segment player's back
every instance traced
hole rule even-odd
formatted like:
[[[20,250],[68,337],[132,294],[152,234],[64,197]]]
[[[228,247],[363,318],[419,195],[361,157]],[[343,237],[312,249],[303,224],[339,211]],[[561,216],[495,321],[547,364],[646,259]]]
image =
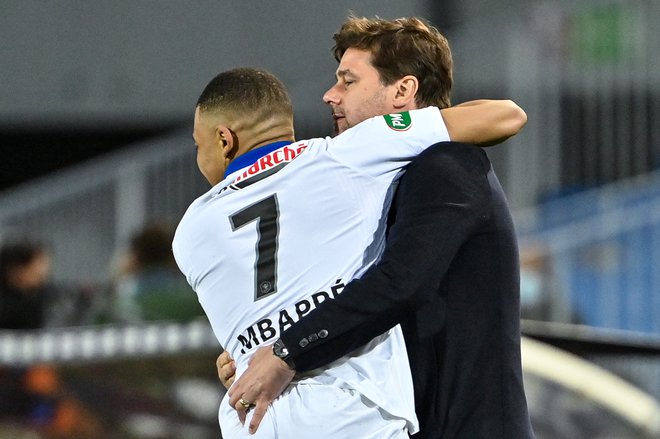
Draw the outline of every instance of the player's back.
[[[373,179],[337,161],[330,155],[312,149],[304,152],[285,167],[265,178],[242,180],[242,187],[218,186],[195,202],[179,227],[175,243],[185,240],[195,248],[193,267],[188,276],[220,342],[237,361],[237,377],[243,371],[253,350],[262,345],[272,343],[286,327],[299,319],[323,300],[330,300],[341,291],[345,284],[376,260],[382,249],[384,232],[380,220],[389,195],[387,180]],[[396,328],[329,368],[304,377],[301,382],[309,384],[326,384],[356,390],[394,414],[409,419],[415,416],[405,407],[412,407],[412,385],[402,333]],[[403,390],[398,402],[387,401],[384,388]],[[315,342],[313,335],[307,342]],[[325,337],[322,332],[315,337]]]
[[[264,328],[268,316],[285,325],[288,319],[286,314],[272,316],[304,299],[313,300],[312,294],[332,288],[338,280],[345,282],[360,274],[380,253],[384,245],[384,219],[393,183],[407,162],[433,142],[449,139],[438,109],[429,108],[405,114],[409,120],[403,129],[392,129],[391,120],[380,117],[369,120],[333,139],[314,139],[281,147],[255,159],[253,163],[226,176],[224,180],[194,202],[183,217],[175,235],[173,249],[178,265],[197,294],[219,340],[241,364],[241,354],[270,339],[272,332],[265,328],[256,338],[248,328]]]
[[[173,246],[177,263],[196,292],[220,343],[236,360],[238,377],[245,368],[250,354],[259,346],[273,342],[282,330],[308,312],[318,303],[340,293],[343,285],[366,270],[379,256],[384,246],[385,217],[394,182],[405,164],[429,144],[449,139],[437,109],[418,110],[412,121],[419,121],[416,130],[406,126],[408,143],[400,130],[390,130],[381,117],[366,123],[365,134],[348,131],[334,139],[315,139],[282,147],[255,159],[252,164],[227,176],[223,181],[193,203],[184,216],[177,230]],[[407,419],[412,429],[415,423],[411,378],[401,330],[397,327],[326,369],[304,376],[301,381],[308,384],[325,384],[356,390],[366,398],[396,417]],[[385,136],[380,139],[369,131],[370,127],[385,128]],[[326,335],[321,331],[305,339],[309,344]]]
[[[340,291],[336,284],[350,280],[360,268],[374,258],[377,251],[368,249],[370,242],[376,240],[378,223],[385,200],[384,181],[362,181],[358,184],[346,180],[358,179],[360,174],[322,154],[300,148],[300,157],[268,176],[240,179],[238,184],[221,184],[196,201],[180,224],[174,246],[184,241],[194,248],[194,258],[186,272],[223,346],[238,358],[258,345],[275,339],[272,328],[279,334],[279,325],[308,312],[313,303]],[[314,295],[323,291],[328,295]]]

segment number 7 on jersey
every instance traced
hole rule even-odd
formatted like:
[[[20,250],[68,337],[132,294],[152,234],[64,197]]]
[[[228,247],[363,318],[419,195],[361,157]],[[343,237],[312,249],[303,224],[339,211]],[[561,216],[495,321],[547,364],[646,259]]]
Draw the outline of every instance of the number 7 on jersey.
[[[257,240],[255,247],[256,256],[255,267],[255,290],[254,297],[255,301],[277,292],[277,258],[279,227],[279,207],[276,193],[232,214],[229,218],[233,232],[256,220]]]

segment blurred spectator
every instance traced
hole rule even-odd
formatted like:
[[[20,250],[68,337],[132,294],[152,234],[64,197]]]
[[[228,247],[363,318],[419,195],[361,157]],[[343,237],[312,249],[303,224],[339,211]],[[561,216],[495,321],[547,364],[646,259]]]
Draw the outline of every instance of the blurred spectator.
[[[100,437],[102,426],[99,416],[93,413],[68,389],[64,385],[56,368],[52,366],[36,364],[27,368],[0,368],[0,421],[22,426],[25,430],[26,435],[21,437],[56,439],[83,439]],[[27,431],[33,432],[28,437]]]
[[[42,243],[26,241],[6,244],[0,250],[0,328],[7,329],[35,329],[46,326],[48,314],[48,304],[56,300],[57,294],[55,288],[48,281],[51,268],[51,256],[47,248]]]
[[[540,244],[528,245],[520,247],[520,285],[521,307],[521,317],[525,319],[545,321],[552,321],[570,323],[581,323],[582,320],[566,299],[565,294],[557,285],[551,257],[548,251]]]
[[[77,294],[65,295],[49,281],[52,263],[50,250],[42,243],[27,239],[5,244],[0,249],[0,329],[19,330],[34,330],[61,324],[72,324]],[[27,367],[0,368],[0,414],[46,434],[49,438],[94,436],[73,435],[74,432],[93,431],[96,422],[73,397],[67,395],[59,385],[59,375],[55,368],[47,365],[34,365]]]
[[[521,314],[523,318],[535,320],[550,320],[551,316],[552,308],[547,286],[548,269],[545,256],[540,248],[533,246],[521,247],[520,260],[520,276]]]
[[[184,321],[204,315],[196,295],[191,289],[176,265],[171,248],[173,232],[169,227],[159,224],[150,224],[135,234],[131,239],[128,251],[120,261],[112,293],[111,315],[113,320],[132,322],[151,320],[173,320]]]
[[[42,242],[25,238],[5,243],[0,249],[0,329],[22,329],[26,330],[47,327],[69,326],[84,323],[91,301],[90,292],[75,286],[62,287],[51,282],[52,255],[50,249]]]

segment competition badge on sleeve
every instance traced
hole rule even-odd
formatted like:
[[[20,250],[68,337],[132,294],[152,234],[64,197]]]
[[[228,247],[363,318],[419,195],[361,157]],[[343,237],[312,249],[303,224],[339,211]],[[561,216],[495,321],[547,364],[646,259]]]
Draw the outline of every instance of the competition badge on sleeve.
[[[406,131],[411,127],[412,123],[410,114],[407,110],[406,112],[397,113],[384,115],[383,117],[387,125],[392,129],[396,131]]]

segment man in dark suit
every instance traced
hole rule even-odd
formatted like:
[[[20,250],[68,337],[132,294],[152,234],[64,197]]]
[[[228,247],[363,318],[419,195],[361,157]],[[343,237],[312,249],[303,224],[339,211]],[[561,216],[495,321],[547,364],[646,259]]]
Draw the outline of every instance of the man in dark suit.
[[[386,250],[381,262],[363,277],[349,284],[337,299],[323,304],[282,334],[282,341],[289,349],[292,362],[299,372],[323,366],[397,323],[401,322],[413,375],[416,408],[421,430],[414,438],[532,438],[523,389],[520,356],[518,273],[518,255],[513,226],[502,189],[485,154],[480,148],[452,143],[433,146],[411,164],[401,182],[395,201],[396,216],[388,237]],[[301,341],[325,328],[330,335],[320,342],[306,343]]]
[[[524,439],[533,437],[523,389],[520,355],[518,252],[513,226],[504,194],[484,152],[477,147],[452,143],[431,147],[410,165],[397,191],[392,224],[382,260],[361,278],[351,282],[336,299],[326,301],[283,332],[270,353],[265,347],[256,352],[248,369],[231,390],[232,400],[240,398],[250,402],[274,399],[290,381],[294,371],[304,372],[327,365],[398,323],[402,325],[415,388],[415,402],[421,430],[414,438],[509,438]],[[370,51],[352,38],[342,47],[342,35],[369,34],[380,27],[387,40],[392,22],[377,20],[354,22],[348,21],[336,37],[339,60],[348,46]],[[339,104],[337,85],[324,98],[332,106],[339,131],[351,126],[351,114]],[[449,70],[449,86],[444,92],[448,103],[451,75]],[[346,79],[338,72],[339,83]],[[219,360],[221,378],[223,363]]]

